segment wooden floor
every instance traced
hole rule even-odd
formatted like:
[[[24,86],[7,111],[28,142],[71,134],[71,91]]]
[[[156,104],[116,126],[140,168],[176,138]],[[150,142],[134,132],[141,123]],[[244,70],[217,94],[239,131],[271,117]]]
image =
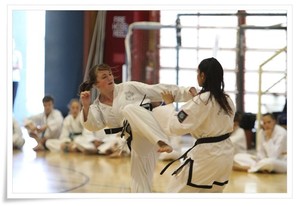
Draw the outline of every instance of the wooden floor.
[[[130,157],[112,158],[96,155],[86,155],[78,153],[55,153],[47,151],[45,152],[35,152],[31,149],[36,145],[31,138],[25,137],[26,142],[22,151],[14,151],[12,161],[12,188],[13,194],[34,194],[63,193],[126,193],[130,192]],[[277,174],[249,173],[238,171],[233,171],[228,184],[223,193],[287,193],[287,174]],[[176,168],[177,164],[173,164],[169,170],[163,175],[159,175],[160,170],[168,163],[164,161],[158,161],[157,168],[154,176],[153,193],[165,193],[172,167]],[[183,141],[186,147],[190,140]]]

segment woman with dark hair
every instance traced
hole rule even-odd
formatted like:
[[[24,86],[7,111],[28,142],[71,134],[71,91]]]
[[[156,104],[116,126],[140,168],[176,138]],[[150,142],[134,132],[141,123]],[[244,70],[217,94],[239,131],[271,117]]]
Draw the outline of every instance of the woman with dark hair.
[[[159,152],[172,152],[172,148],[168,143],[168,137],[163,133],[151,111],[140,106],[146,103],[157,102],[162,102],[161,92],[165,90],[171,91],[176,97],[175,101],[187,101],[193,97],[190,92],[191,88],[185,88],[174,85],[170,85],[160,84],[150,85],[139,82],[131,81],[118,84],[114,84],[114,78],[111,67],[105,64],[96,65],[89,71],[89,79],[80,86],[80,96],[83,106],[81,118],[83,122],[84,127],[91,131],[96,131],[108,127],[113,129],[107,131],[116,132],[122,131],[127,134],[126,136],[127,140],[132,139],[129,145],[131,148],[131,177],[132,175],[131,188],[131,192],[151,192],[153,175]],[[93,87],[97,88],[99,94],[96,100],[91,105],[91,96],[90,89]],[[143,121],[137,121],[137,117],[143,119]],[[129,121],[130,127],[127,126]]]
[[[191,100],[187,101],[177,112],[173,106],[174,96],[170,91],[163,91],[162,96],[167,105],[156,108],[154,112],[159,114],[161,118],[157,118],[160,122],[161,127],[165,128],[165,132],[169,135],[176,135],[191,134],[196,140],[194,146],[187,150],[178,160],[182,158],[185,160],[172,174],[172,178],[167,192],[222,192],[228,182],[232,169],[234,148],[229,137],[233,129],[233,120],[235,112],[235,108],[233,102],[228,95],[224,92],[223,69],[217,59],[213,58],[205,59],[199,64],[197,78],[199,86],[203,89]],[[162,170],[161,175],[174,162],[173,160]]]

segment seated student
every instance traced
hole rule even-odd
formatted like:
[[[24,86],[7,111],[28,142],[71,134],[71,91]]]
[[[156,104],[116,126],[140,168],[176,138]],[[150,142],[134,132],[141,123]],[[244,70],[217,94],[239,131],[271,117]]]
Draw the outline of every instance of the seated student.
[[[267,113],[263,115],[262,120],[263,123],[262,128],[258,133],[258,137],[262,137],[258,144],[258,148],[256,156],[250,154],[242,153],[236,154],[234,157],[234,169],[243,170],[250,172],[265,172],[286,173],[287,169],[287,133],[285,129],[277,124],[274,115]]]
[[[235,154],[239,153],[243,153],[247,152],[247,146],[246,135],[244,129],[239,126],[241,118],[240,113],[236,112],[234,118],[234,122],[233,131],[230,136],[230,138],[234,146],[234,152]]]
[[[117,157],[128,156],[130,155],[130,151],[127,145],[127,141],[123,138],[121,138],[120,133],[114,134],[106,134],[103,128],[101,130],[94,132],[94,141],[97,141],[99,144],[97,148],[96,146],[98,154],[102,155],[106,155],[110,157]]]
[[[37,146],[32,149],[36,151],[45,150],[46,142],[49,139],[57,139],[60,135],[62,127],[63,119],[63,117],[60,111],[56,109],[54,109],[54,101],[53,97],[49,96],[45,96],[42,101],[43,103],[44,108],[44,112],[41,113],[33,116],[26,119],[24,123],[26,129],[28,130],[29,136],[35,139],[37,143]]]
[[[19,124],[16,120],[17,119],[13,118],[13,149],[22,149],[23,146],[25,142],[25,139],[23,137],[22,131]]]
[[[80,151],[86,153],[96,153],[97,151],[95,147],[90,141],[93,137],[92,133],[84,129],[79,116],[81,108],[81,105],[78,99],[72,99],[69,104],[69,114],[64,118],[62,131],[58,139],[49,139],[46,143],[46,147],[51,151],[60,152],[58,151],[71,152],[78,152]]]
[[[105,135],[104,131],[100,130],[96,132],[91,132],[84,128],[81,121],[79,116],[81,109],[81,105],[78,99],[72,99],[69,104],[69,113],[64,119],[62,132],[59,139],[50,139],[46,142],[46,146],[50,151],[59,152],[61,151],[66,152],[81,152],[85,154],[101,154],[115,156],[121,156],[122,153],[119,149],[121,138],[114,136],[116,135],[111,136]]]

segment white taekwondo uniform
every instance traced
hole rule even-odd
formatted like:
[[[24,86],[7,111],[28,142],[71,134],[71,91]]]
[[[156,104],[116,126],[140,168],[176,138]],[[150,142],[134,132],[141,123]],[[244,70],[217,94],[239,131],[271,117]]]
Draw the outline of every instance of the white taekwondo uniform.
[[[23,146],[25,142],[25,139],[23,138],[23,134],[20,126],[16,119],[13,116],[13,147],[16,148],[21,149]]]
[[[60,136],[63,124],[63,119],[64,119],[60,111],[56,109],[53,109],[47,118],[44,112],[30,117],[26,119],[24,125],[35,124],[33,125],[41,126],[46,124],[47,126],[47,128],[44,133],[40,133],[39,136],[41,138],[44,136],[49,138],[56,139]]]
[[[93,133],[85,129],[84,128],[81,121],[80,120],[80,115],[79,115],[75,118],[70,114],[69,114],[64,118],[62,131],[60,135],[59,139],[51,139],[47,140],[46,145],[46,146],[50,151],[54,151],[57,152],[61,151],[61,144],[66,142],[70,142],[74,141],[74,143],[75,143],[86,149],[93,149],[95,148],[92,142],[94,138]]]
[[[101,130],[94,132],[93,131],[94,136],[94,140],[102,141],[101,142],[101,143],[97,148],[97,150],[98,154],[105,155],[107,155],[111,157],[126,156],[130,155],[130,150],[126,144],[126,140],[125,139],[120,137],[120,134],[107,134],[105,133],[105,129],[101,129]]]
[[[114,128],[123,126],[123,121],[127,119],[130,124],[133,138],[131,144],[131,174],[132,178],[131,183],[131,192],[151,192],[153,175],[158,157],[157,151],[158,147],[157,142],[160,140],[168,143],[168,137],[164,133],[153,116],[151,112],[139,106],[145,95],[146,97],[144,103],[152,101],[153,102],[157,102],[162,101],[161,92],[165,90],[172,91],[173,95],[175,95],[175,101],[186,101],[192,97],[189,91],[190,88],[179,87],[175,85],[170,85],[160,84],[150,85],[139,82],[132,81],[119,84],[115,84],[113,105],[111,106],[103,104],[97,98],[90,107],[87,119],[84,123],[84,127],[91,131],[95,131],[107,127]],[[137,121],[137,117],[142,118],[144,121]],[[81,116],[83,122],[83,113]]]
[[[229,115],[224,112],[216,101],[214,97],[210,100],[208,100],[210,92],[205,92],[196,96],[191,100],[185,103],[177,112],[172,104],[155,108],[153,112],[159,117],[158,119],[162,128],[165,128],[165,132],[170,135],[181,135],[190,133],[198,141],[204,141],[204,143],[200,143],[195,146],[186,153],[186,157],[180,167],[173,172],[168,192],[222,192],[227,183],[232,170],[234,148],[228,133],[232,132],[233,128],[233,121],[234,115]],[[236,113],[232,100],[228,97],[227,99],[232,110],[232,114]],[[162,174],[167,167],[160,173]]]
[[[239,153],[234,156],[234,164],[235,168],[246,169],[250,172],[266,171],[270,172],[283,173],[287,173],[287,133],[286,129],[278,125],[275,125],[271,138],[267,140],[262,129],[259,132],[258,136],[261,137],[261,141],[258,142],[257,156],[245,153]]]
[[[230,138],[234,146],[234,150],[235,154],[240,153],[246,153],[247,151],[247,140],[245,132],[243,128],[239,127],[238,127],[231,133]]]

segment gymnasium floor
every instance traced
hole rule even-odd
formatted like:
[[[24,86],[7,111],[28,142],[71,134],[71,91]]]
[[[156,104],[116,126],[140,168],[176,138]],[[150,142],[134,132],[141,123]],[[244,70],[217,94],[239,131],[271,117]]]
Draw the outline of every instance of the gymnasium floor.
[[[29,137],[25,135],[26,142],[22,151],[13,150],[12,167],[12,193],[25,195],[30,194],[68,193],[130,193],[130,157],[111,158],[98,155],[86,155],[78,153],[55,153],[47,151],[43,152],[34,152],[32,149],[35,145],[34,141]],[[249,173],[238,171],[233,171],[228,184],[223,193],[287,193],[287,174],[277,174]],[[168,163],[164,161],[158,161],[157,168],[154,176],[153,193],[164,193],[172,170],[178,165],[175,163],[166,171],[164,175],[159,174],[160,170]],[[186,139],[182,140],[183,148],[189,147],[193,141],[191,137],[183,137]]]

